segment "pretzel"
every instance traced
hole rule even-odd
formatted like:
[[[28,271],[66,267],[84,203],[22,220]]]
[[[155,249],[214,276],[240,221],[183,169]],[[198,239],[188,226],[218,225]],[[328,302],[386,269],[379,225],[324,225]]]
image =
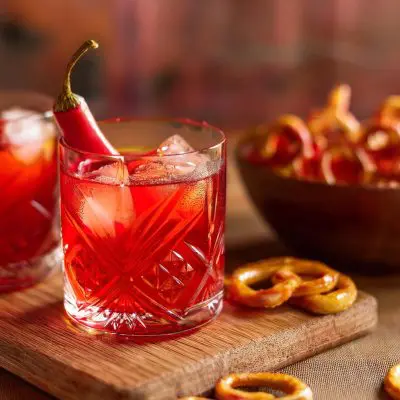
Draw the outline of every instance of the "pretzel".
[[[284,177],[297,177],[313,181],[317,180],[321,177],[320,168],[320,161],[317,154],[309,158],[299,156],[293,159],[292,163],[287,165],[276,167],[272,167],[272,170],[277,174]]]
[[[382,178],[398,180],[400,174],[400,170],[398,161],[400,157],[400,120],[396,125],[393,121],[385,120],[387,121],[371,120],[363,129],[360,144],[365,150],[365,151],[373,161],[376,171],[375,178]]]
[[[226,295],[228,299],[247,306],[254,307],[274,308],[282,304],[290,298],[301,283],[301,279],[296,274],[289,272],[285,273],[280,282],[276,283],[273,287],[266,289],[262,289],[256,290],[251,288],[250,285],[269,279],[282,267],[282,263],[274,263],[274,259],[247,265],[247,266],[235,270],[226,287]]]
[[[386,98],[379,110],[377,116],[380,121],[384,123],[397,124],[400,122],[400,96],[394,95]]]
[[[385,390],[390,396],[393,400],[400,400],[400,364],[393,366],[388,372],[384,380],[384,388]]]
[[[311,158],[299,157],[293,161],[292,166],[293,172],[297,177],[315,181],[321,178],[320,165],[320,155],[317,155]]]
[[[345,84],[339,84],[329,94],[326,108],[313,115],[308,122],[308,126],[311,132],[314,136],[321,147],[326,148],[327,144],[326,131],[343,131],[347,139],[354,143],[357,140],[360,124],[356,117],[349,111],[351,92],[350,86]]]
[[[262,145],[261,154],[265,159],[272,159],[278,156],[278,150],[279,138],[284,137],[289,137],[293,142],[297,142],[297,147],[293,153],[292,158],[294,158],[300,153],[306,157],[310,157],[313,155],[314,151],[311,135],[305,123],[298,117],[292,114],[288,114],[280,117],[271,127],[268,131],[266,139]]]
[[[288,257],[278,258],[270,259],[269,262],[277,264],[281,266],[273,276],[271,281],[275,284],[281,282],[287,272],[293,273],[297,275],[307,275],[315,277],[315,279],[308,281],[303,281],[295,291],[292,296],[295,297],[317,294],[327,292],[334,288],[338,281],[339,273],[320,262],[308,260],[304,260]]]
[[[348,112],[350,107],[351,93],[351,87],[347,84],[337,84],[331,91],[328,96],[327,104],[328,108],[334,109],[340,112]]]
[[[352,279],[344,274],[340,274],[335,289],[329,293],[321,294],[308,295],[301,297],[292,298],[290,303],[294,305],[316,314],[331,314],[338,313],[347,309],[354,303],[357,297],[357,289]]]
[[[367,123],[362,130],[362,134],[360,140],[361,143],[368,151],[376,153],[388,148],[393,147],[398,147],[400,144],[400,131],[398,127],[394,124],[388,121],[384,122],[385,121],[372,120]]]
[[[277,399],[274,395],[263,392],[246,392],[235,388],[242,387],[249,387],[266,386],[272,389],[284,392],[288,396],[280,397],[281,400],[312,400],[313,396],[310,387],[298,379],[289,375],[278,373],[262,372],[260,373],[252,373],[232,374],[219,380],[216,386],[216,398],[219,400],[268,400]]]
[[[323,177],[328,184],[345,183],[370,183],[376,170],[376,166],[371,157],[361,148],[355,149],[345,146],[341,146],[339,147],[335,147],[325,150],[321,157],[321,173]],[[333,166],[335,159],[347,164],[347,166],[343,168],[342,174],[335,173]],[[353,166],[353,172],[350,171],[350,166]]]

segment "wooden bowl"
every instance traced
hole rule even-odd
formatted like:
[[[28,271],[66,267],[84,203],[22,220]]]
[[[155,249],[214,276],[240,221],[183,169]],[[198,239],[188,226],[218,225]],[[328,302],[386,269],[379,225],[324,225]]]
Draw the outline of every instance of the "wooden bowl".
[[[236,158],[239,170],[248,192],[259,211],[285,245],[300,255],[314,259],[321,259],[360,273],[378,273],[400,270],[400,189],[369,186],[331,186],[324,183],[303,181],[279,176],[273,173],[268,167],[251,164],[239,155],[240,142],[236,150]]]

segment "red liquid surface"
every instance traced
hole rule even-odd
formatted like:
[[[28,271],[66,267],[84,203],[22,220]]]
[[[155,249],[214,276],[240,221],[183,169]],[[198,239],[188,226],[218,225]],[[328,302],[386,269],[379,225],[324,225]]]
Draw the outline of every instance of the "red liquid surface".
[[[20,267],[9,265],[32,259],[48,252],[55,244],[52,230],[55,207],[55,191],[57,171],[55,153],[55,137],[46,140],[42,143],[34,143],[17,146],[6,146],[0,147],[0,184],[1,188],[0,209],[0,288],[16,288],[26,286],[31,278],[27,270],[22,271]]]
[[[61,170],[61,210],[63,243],[65,256],[66,296],[72,300],[80,314],[72,316],[85,324],[85,310],[95,310],[100,324],[93,323],[93,313],[91,313],[91,327],[122,333],[146,334],[161,333],[165,324],[165,331],[171,331],[171,326],[180,323],[190,309],[220,293],[223,288],[225,198],[225,168],[220,168],[215,173],[198,180],[162,183],[142,182],[138,184],[114,185],[73,176]]]

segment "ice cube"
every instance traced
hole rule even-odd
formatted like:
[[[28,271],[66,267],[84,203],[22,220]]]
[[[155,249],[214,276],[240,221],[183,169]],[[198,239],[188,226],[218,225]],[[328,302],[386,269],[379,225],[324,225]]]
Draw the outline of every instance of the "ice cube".
[[[136,181],[151,181],[168,180],[169,176],[167,166],[163,162],[159,161],[143,160],[135,161],[135,165],[133,169],[131,169],[131,180]]]
[[[82,221],[93,234],[101,238],[110,237],[116,237],[117,225],[121,225],[125,228],[129,228],[133,223],[135,216],[134,206],[131,193],[128,186],[103,185],[94,187],[94,185],[89,183],[85,184],[85,188],[79,188],[81,195],[80,214]]]
[[[135,218],[135,210],[132,195],[129,186],[125,186],[129,181],[129,176],[127,167],[121,162],[116,162],[103,166],[85,175],[90,180],[95,182],[86,182],[79,186],[80,202],[79,208],[82,221],[90,230],[94,234],[99,237],[115,237],[117,233],[117,226],[120,225],[125,228],[129,228],[132,224]],[[102,185],[97,184],[102,182]]]
[[[41,115],[38,113],[30,110],[26,110],[18,108],[12,108],[2,112],[0,118],[6,121],[3,130],[3,140],[5,140],[9,143],[20,146],[29,143],[41,141],[43,136]]]
[[[175,177],[182,177],[191,175],[195,171],[198,166],[195,162],[189,160],[185,160],[184,158],[180,160],[176,159],[166,164],[170,170],[170,174],[174,176]]]
[[[115,162],[102,166],[94,171],[90,172],[88,175],[88,177],[100,182],[111,185],[125,185],[129,183],[129,174],[127,166],[122,162]]]
[[[2,112],[0,118],[5,121],[2,131],[3,131],[2,139],[3,143],[10,145],[10,150],[14,156],[24,163],[29,164],[36,160],[41,154],[45,140],[48,138],[50,133],[48,123],[41,118],[41,114],[33,111],[17,108],[12,108]]]
[[[166,164],[170,174],[178,178],[182,178],[183,175],[200,178],[208,176],[208,165],[211,159],[206,155],[198,152],[179,135],[173,135],[165,140],[157,149],[157,154],[161,156],[168,156],[163,158],[162,157],[162,162]]]
[[[177,180],[181,180],[186,176],[191,174],[196,169],[196,165],[190,161],[180,160],[176,157],[168,158],[158,160],[160,161],[151,160],[140,162],[135,162],[136,164],[134,168],[130,167],[131,173],[131,182],[149,182],[166,183]]]
[[[180,135],[173,135],[162,142],[159,146],[157,150],[157,154],[162,156],[165,155],[173,155],[182,154],[194,151],[194,148],[189,145]]]

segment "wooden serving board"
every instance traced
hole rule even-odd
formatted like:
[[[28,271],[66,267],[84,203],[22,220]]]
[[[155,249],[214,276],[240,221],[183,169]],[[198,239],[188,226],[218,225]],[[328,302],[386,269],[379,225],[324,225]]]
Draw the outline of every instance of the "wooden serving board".
[[[272,370],[279,368],[365,334],[377,324],[377,304],[373,297],[361,292],[358,301],[351,309],[336,316],[315,317],[288,307],[284,307],[271,311],[256,311],[236,309],[226,303],[223,314],[213,323],[189,336],[157,343],[135,343],[131,341],[117,341],[114,336],[92,336],[81,332],[69,324],[63,312],[61,276],[57,275],[32,289],[0,297],[0,365],[61,399],[175,399],[180,396],[198,394],[211,389],[219,377],[230,372]]]

